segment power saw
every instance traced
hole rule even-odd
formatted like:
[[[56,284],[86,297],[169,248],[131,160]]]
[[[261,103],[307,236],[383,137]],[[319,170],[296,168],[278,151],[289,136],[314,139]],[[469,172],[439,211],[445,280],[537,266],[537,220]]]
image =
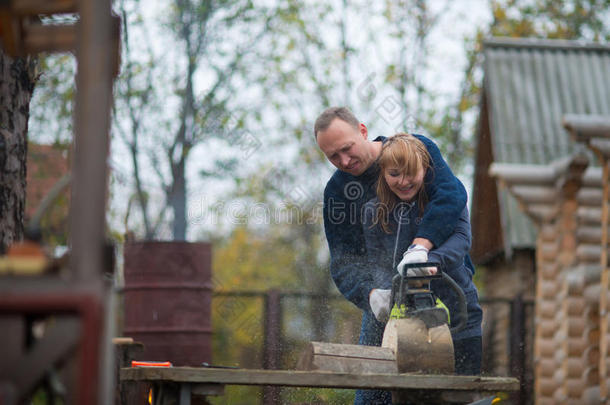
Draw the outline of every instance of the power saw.
[[[440,263],[412,263],[405,266],[404,271],[405,277],[398,274],[393,278],[392,284],[390,305],[391,311],[390,318],[384,331],[382,346],[390,348],[394,351],[399,372],[418,372],[428,374],[453,374],[455,368],[453,344],[451,334],[458,332],[466,326],[467,318],[466,300],[463,290],[450,276],[443,271]],[[430,285],[433,280],[442,280],[454,290],[458,298],[459,318],[459,323],[451,328],[449,326],[451,315],[448,309],[433,292]],[[430,268],[437,268],[436,274],[424,276],[407,276],[409,268]]]

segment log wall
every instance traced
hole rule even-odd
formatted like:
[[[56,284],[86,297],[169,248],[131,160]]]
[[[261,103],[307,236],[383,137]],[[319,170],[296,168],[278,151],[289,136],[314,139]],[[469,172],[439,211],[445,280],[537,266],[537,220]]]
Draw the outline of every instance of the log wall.
[[[599,305],[600,275],[601,229],[598,215],[601,211],[601,171],[593,168],[587,169],[588,159],[582,155],[576,155],[553,163],[549,166],[492,165],[490,172],[519,202],[522,209],[534,222],[538,229],[536,256],[537,265],[535,327],[535,404],[565,404],[600,403],[599,369],[595,366],[599,358],[599,330],[600,326]],[[533,172],[537,173],[536,177],[527,174]]]

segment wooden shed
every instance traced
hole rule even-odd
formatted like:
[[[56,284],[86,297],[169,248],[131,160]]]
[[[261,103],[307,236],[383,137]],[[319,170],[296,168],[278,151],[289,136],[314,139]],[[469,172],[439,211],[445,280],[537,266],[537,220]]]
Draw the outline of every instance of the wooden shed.
[[[610,47],[597,44],[558,40],[493,38],[484,41],[484,80],[476,138],[475,173],[472,197],[472,223],[473,237],[472,258],[477,265],[484,267],[484,292],[487,297],[512,298],[519,294],[532,299],[536,297],[536,268],[540,268],[541,252],[535,251],[546,204],[551,204],[566,191],[553,181],[571,173],[567,168],[584,155],[592,167],[598,164],[588,149],[582,144],[574,142],[562,126],[562,118],[567,114],[610,115]],[[518,170],[533,184],[537,184],[538,189],[510,189],[499,186],[497,181],[490,176],[489,169],[493,163]],[[488,312],[487,324],[496,327],[491,335],[494,348],[506,346],[508,310],[500,309]],[[508,360],[499,350],[492,353],[494,373],[507,374]],[[533,355],[534,323],[532,318],[526,344],[529,365],[533,368],[537,360]],[[527,193],[520,199],[516,198],[517,192]],[[525,208],[524,200],[533,204]]]

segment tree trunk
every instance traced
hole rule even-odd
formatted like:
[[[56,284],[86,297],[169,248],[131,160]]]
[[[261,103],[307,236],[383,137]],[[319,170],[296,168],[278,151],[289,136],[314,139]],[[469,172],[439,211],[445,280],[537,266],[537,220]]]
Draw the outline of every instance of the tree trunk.
[[[27,135],[29,112],[29,104],[34,88],[36,72],[36,61],[30,58],[22,59],[13,59],[0,51],[0,254],[5,253],[8,246],[14,242],[22,239],[24,231],[24,214],[26,194],[26,173]]]
[[[170,198],[170,203],[174,216],[172,230],[173,236],[173,240],[181,241],[186,240],[187,221],[186,220],[186,189],[185,166],[184,157],[178,163],[174,165],[173,172],[173,181]]]

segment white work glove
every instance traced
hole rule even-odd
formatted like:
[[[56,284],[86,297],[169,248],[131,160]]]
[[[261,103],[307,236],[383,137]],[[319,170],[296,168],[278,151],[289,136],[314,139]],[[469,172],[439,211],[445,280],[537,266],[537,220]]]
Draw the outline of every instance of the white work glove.
[[[415,244],[410,246],[408,250],[403,254],[403,258],[397,266],[397,270],[401,276],[404,276],[404,268],[406,264],[417,263],[426,263],[428,260],[428,249],[421,245]],[[423,267],[421,268],[409,268],[406,275],[409,277],[431,275],[436,273],[436,267]]]
[[[391,290],[387,289],[373,289],[370,294],[369,299],[369,303],[372,311],[378,321],[384,323],[389,319],[390,311],[390,306]]]

